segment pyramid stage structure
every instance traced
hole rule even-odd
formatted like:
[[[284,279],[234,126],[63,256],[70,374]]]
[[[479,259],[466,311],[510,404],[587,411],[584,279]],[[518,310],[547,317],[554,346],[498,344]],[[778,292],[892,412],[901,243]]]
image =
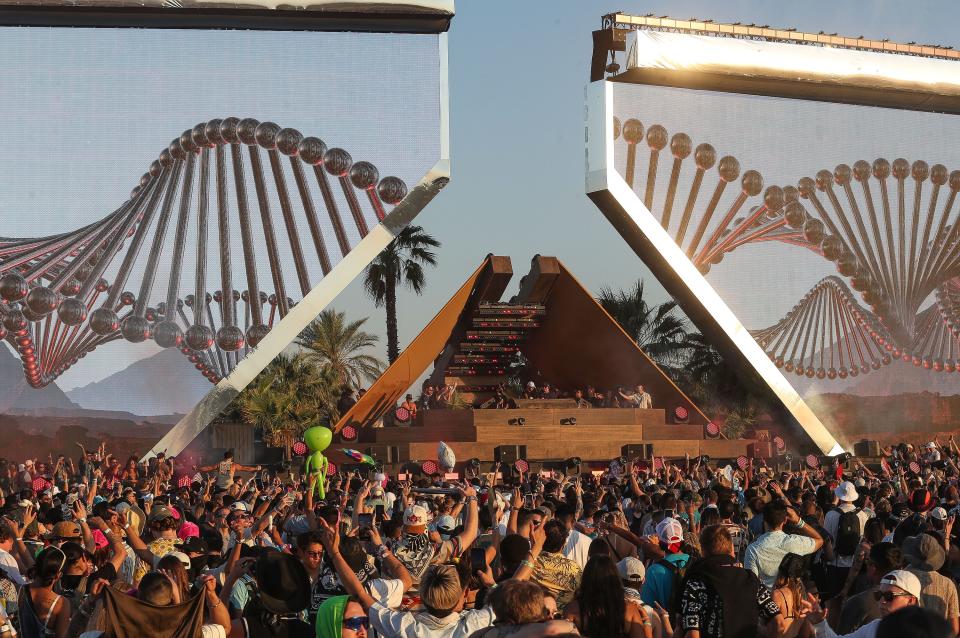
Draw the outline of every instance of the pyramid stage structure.
[[[335,426],[336,447],[358,448],[388,467],[399,468],[436,459],[439,442],[444,442],[455,451],[459,465],[470,459],[478,459],[485,465],[498,459],[506,465],[524,457],[532,466],[578,457],[585,463],[605,464],[625,452],[624,446],[631,445],[630,456],[733,458],[746,453],[751,441],[707,437],[708,418],[662,371],[555,257],[534,256],[530,272],[521,279],[519,293],[505,303],[500,301],[513,275],[510,257],[490,256],[483,262],[408,347]],[[401,426],[395,409],[409,389],[433,366],[427,383],[437,386],[457,384],[457,392],[467,405],[478,405],[490,398],[511,374],[509,364],[519,352],[526,360],[525,374],[539,385],[542,380],[568,393],[588,385],[605,390],[642,384],[652,396],[654,409],[578,408],[572,399],[518,401],[515,409],[423,409]],[[347,425],[357,432],[357,439],[341,437]],[[334,462],[351,462],[336,452]]]

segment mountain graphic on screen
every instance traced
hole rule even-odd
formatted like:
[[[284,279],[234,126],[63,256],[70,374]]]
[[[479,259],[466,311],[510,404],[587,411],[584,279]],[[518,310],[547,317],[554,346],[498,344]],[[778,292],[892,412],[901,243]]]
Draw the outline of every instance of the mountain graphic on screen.
[[[177,349],[167,349],[147,358],[135,362],[126,368],[98,381],[70,390],[66,395],[83,408],[89,410],[124,411],[140,416],[167,415],[173,413],[188,413],[209,390],[209,386]]]
[[[14,413],[48,408],[65,409],[74,409],[78,408],[55,383],[40,389],[32,389],[23,377],[23,366],[19,359],[11,352],[7,346],[0,344],[0,413]]]

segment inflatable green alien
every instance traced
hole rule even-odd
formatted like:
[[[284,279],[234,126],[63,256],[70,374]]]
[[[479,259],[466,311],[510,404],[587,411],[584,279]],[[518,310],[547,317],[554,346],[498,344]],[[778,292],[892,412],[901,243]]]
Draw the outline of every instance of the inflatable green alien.
[[[332,442],[333,433],[329,428],[322,426],[315,426],[306,430],[303,435],[304,441],[309,451],[305,462],[304,473],[309,476],[312,472],[316,474],[316,493],[319,499],[325,499],[325,490],[324,485],[328,467],[328,461],[323,452]]]

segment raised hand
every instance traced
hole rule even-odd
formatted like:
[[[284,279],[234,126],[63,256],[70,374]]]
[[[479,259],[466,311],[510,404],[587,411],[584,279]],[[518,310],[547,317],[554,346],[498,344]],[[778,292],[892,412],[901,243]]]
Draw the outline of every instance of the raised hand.
[[[88,520],[88,525],[94,529],[98,529],[103,532],[110,531],[109,527],[104,520],[100,517],[90,517]]]
[[[338,552],[339,548],[339,535],[336,530],[332,527],[322,518],[318,518],[321,528],[319,531],[321,543],[327,552]]]
[[[821,607],[815,595],[808,593],[805,600],[801,602],[799,616],[807,619],[810,623],[815,625],[821,622],[825,619],[826,614],[825,610]]]

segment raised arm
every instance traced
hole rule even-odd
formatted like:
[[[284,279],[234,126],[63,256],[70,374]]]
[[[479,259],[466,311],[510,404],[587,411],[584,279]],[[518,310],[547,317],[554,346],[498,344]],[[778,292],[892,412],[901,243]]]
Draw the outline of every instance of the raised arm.
[[[157,558],[150,550],[140,537],[137,529],[137,525],[134,525],[129,522],[129,512],[124,512],[120,515],[125,530],[127,534],[127,543],[134,551],[137,557],[152,568]]]
[[[459,536],[459,551],[461,552],[472,545],[478,534],[478,500],[476,491],[474,487],[468,483],[458,487],[466,502],[466,514],[464,518],[464,530]]]
[[[366,612],[376,602],[359,581],[351,568],[346,563],[339,550],[340,536],[322,517],[319,521],[321,525],[321,542],[324,547],[326,554],[344,587],[350,595],[354,596]]]
[[[375,555],[381,560],[381,564],[384,569],[395,578],[401,581],[403,585],[403,591],[407,591],[412,587],[413,581],[412,577],[404,565],[389,550],[383,542],[381,537],[375,526],[370,529],[370,538],[375,548]]]
[[[109,563],[113,565],[115,572],[119,573],[126,558],[126,552],[122,541],[119,535],[115,534],[102,518],[98,517],[91,517],[88,520],[90,526],[100,530],[107,540],[110,545],[110,558]]]

